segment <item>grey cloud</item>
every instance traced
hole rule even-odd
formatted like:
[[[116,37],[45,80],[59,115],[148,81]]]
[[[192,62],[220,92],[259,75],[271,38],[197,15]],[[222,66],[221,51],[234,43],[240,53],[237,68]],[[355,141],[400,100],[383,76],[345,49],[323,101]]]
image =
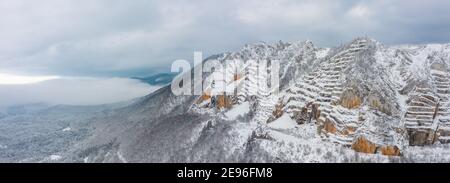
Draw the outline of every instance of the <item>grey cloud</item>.
[[[423,1],[419,0],[399,0],[395,1],[381,0],[347,1],[325,0],[270,0],[190,1],[162,1],[88,0],[84,1],[66,0],[46,0],[40,1],[7,0],[0,2],[0,41],[0,70],[31,73],[66,75],[100,76],[125,76],[146,75],[150,72],[167,70],[174,59],[192,59],[194,51],[203,51],[205,56],[226,51],[237,50],[246,43],[261,41],[271,42],[279,40],[291,41],[308,39],[321,46],[333,46],[358,36],[369,36],[388,44],[439,42],[450,42],[450,12],[446,10],[450,5],[450,1],[438,0]]]

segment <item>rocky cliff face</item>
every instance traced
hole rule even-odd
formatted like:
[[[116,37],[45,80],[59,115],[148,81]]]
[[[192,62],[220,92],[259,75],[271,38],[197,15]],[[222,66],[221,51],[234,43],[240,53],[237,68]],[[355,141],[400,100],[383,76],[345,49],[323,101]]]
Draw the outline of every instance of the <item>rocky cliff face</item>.
[[[243,102],[250,101],[255,103],[251,109],[254,114],[253,120],[259,124],[269,124],[286,114],[300,126],[312,123],[321,139],[350,148],[358,152],[396,156],[400,156],[403,149],[409,146],[424,145],[431,145],[437,143],[447,143],[448,139],[449,101],[449,73],[448,68],[450,45],[397,46],[393,47],[385,46],[374,40],[366,38],[358,38],[347,44],[334,49],[316,48],[311,42],[295,43],[280,43],[272,45],[261,44],[245,47],[241,52],[228,54],[227,57],[236,57],[255,60],[266,59],[276,59],[280,61],[282,69],[280,73],[282,92],[277,94],[268,92],[255,91],[253,95],[243,97],[231,105],[238,105]],[[244,69],[252,70],[250,65]]]

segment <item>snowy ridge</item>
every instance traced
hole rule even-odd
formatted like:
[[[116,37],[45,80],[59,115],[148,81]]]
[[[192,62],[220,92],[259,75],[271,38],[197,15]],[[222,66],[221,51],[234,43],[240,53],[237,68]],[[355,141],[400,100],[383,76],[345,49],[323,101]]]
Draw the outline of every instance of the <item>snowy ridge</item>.
[[[232,101],[232,105],[239,104],[250,100],[253,107],[254,116],[253,120],[259,123],[266,123],[272,116],[276,104],[279,104],[279,95],[274,93],[271,89],[260,86],[265,84],[271,70],[267,67],[267,72],[259,71],[258,66],[259,61],[275,60],[280,62],[280,68],[281,88],[294,80],[294,78],[305,73],[301,70],[307,70],[315,64],[317,60],[326,56],[330,49],[321,49],[314,47],[311,41],[289,43],[285,43],[281,42],[273,44],[259,43],[246,45],[241,51],[234,53],[227,53],[222,57],[217,60],[228,65],[227,69],[219,69],[212,74],[213,76],[218,74],[226,76],[225,84],[219,83],[219,85],[234,86],[240,86],[239,90],[235,91],[236,96],[228,96]],[[202,101],[197,106],[201,108],[210,108],[216,106],[211,104],[211,100],[217,96],[208,96],[212,93],[213,87],[209,85],[206,91],[207,97],[202,96],[197,100]],[[243,65],[234,65],[237,63],[232,61],[234,59],[240,59],[246,61]],[[229,80],[230,76],[239,76],[239,79]],[[202,109],[195,108],[195,111],[202,111]],[[235,87],[229,87],[232,91]],[[222,89],[218,89],[219,93]],[[214,85],[217,85],[217,80]]]

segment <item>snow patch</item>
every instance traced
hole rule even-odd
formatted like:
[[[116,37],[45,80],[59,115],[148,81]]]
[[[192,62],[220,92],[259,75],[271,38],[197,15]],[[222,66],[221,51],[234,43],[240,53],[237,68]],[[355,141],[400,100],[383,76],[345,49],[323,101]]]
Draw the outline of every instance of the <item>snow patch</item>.
[[[117,153],[118,158],[124,163],[127,163],[127,161],[119,151]]]
[[[233,120],[240,116],[247,114],[250,110],[250,107],[249,102],[245,102],[241,104],[236,106],[225,113],[225,115],[229,120]]]
[[[63,158],[61,157],[63,156],[57,155],[50,155],[49,159],[52,161],[57,161]]]
[[[69,127],[65,128],[61,131],[64,131],[62,132],[71,131],[71,129],[72,128]]]
[[[276,129],[291,129],[296,127],[297,125],[297,123],[286,114],[285,114],[281,116],[281,117],[274,121],[268,124],[269,127]]]
[[[320,49],[320,50],[316,52],[316,55],[317,59],[325,58],[329,53],[331,49],[329,48],[323,48],[325,49]]]

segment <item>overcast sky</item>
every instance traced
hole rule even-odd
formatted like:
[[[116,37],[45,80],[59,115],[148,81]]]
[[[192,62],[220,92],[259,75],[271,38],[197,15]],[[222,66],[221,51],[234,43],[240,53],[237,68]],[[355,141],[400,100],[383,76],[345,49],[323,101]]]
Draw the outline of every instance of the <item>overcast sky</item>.
[[[173,60],[178,59],[192,60],[194,51],[203,51],[205,56],[220,52],[237,50],[245,44],[259,41],[272,42],[279,40],[288,41],[311,39],[317,46],[332,46],[349,41],[354,37],[366,35],[387,44],[443,42],[450,42],[450,0],[376,0],[370,1],[344,0],[224,0],[218,1],[208,0],[202,1],[134,0],[0,0],[0,73],[31,74],[67,76],[142,76],[161,71],[168,71]]]
[[[124,77],[153,75],[158,72],[169,72],[172,61],[179,59],[193,60],[193,51],[202,51],[204,56],[230,51],[236,51],[247,43],[285,41],[300,41],[309,40],[321,47],[335,46],[349,41],[358,36],[368,36],[387,44],[422,43],[450,43],[450,0],[369,0],[365,1],[351,0],[236,0],[191,0],[187,1],[153,0],[0,0],[0,106],[6,106],[39,102],[55,104],[90,105],[117,102],[145,95],[160,87],[147,85]]]

